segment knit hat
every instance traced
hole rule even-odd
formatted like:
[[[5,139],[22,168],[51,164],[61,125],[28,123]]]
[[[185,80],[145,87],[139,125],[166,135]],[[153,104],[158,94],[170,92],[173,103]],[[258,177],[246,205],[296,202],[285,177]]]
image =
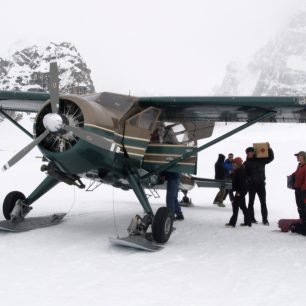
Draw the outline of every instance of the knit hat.
[[[240,166],[244,163],[243,162],[242,158],[238,157],[237,157],[233,159],[233,163],[234,163]]]
[[[251,152],[255,152],[254,148],[252,147],[248,147],[245,152],[247,153]]]

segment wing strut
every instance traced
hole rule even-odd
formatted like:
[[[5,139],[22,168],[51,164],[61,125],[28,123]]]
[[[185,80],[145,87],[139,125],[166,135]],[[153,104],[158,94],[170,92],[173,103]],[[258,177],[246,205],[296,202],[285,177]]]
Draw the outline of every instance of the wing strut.
[[[225,139],[258,122],[262,120],[272,116],[275,115],[275,111],[269,111],[252,120],[246,123],[239,127],[232,130],[232,131],[228,132],[221,136],[203,145],[198,148],[196,148],[185,154],[162,166],[142,176],[141,179],[146,179],[151,176],[166,170],[170,168],[180,162],[207,148]]]
[[[34,138],[32,134],[23,127],[15,120],[9,116],[0,106],[0,113],[4,114],[2,115],[4,116],[11,122],[26,134],[33,139]]]

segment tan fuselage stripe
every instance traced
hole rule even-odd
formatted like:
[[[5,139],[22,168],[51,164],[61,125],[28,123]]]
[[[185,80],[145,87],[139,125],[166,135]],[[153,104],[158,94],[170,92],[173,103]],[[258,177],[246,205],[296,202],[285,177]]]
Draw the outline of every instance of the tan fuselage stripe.
[[[85,126],[88,126],[103,130],[113,133],[115,135],[126,138],[134,140],[138,140],[143,141],[148,143],[150,140],[145,138],[131,137],[133,136],[123,135],[118,133],[113,130],[108,129],[103,127],[91,124],[86,123]]]

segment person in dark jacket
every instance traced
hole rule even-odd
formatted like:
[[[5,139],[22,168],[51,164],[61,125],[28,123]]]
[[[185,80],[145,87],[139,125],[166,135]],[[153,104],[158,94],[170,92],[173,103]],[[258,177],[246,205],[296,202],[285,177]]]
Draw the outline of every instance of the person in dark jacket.
[[[248,212],[246,205],[245,197],[247,193],[248,188],[247,187],[247,182],[246,171],[244,166],[243,161],[240,157],[236,157],[233,161],[234,172],[232,178],[232,189],[235,193],[233,202],[232,203],[233,214],[226,226],[235,227],[238,218],[239,208],[241,209],[244,215],[244,223],[240,224],[242,226],[251,226],[252,224]]]
[[[265,173],[265,168],[266,164],[270,163],[274,159],[274,155],[273,151],[268,143],[269,150],[268,148],[268,158],[256,158],[255,151],[253,147],[248,147],[246,150],[247,158],[245,162],[245,167],[247,176],[249,192],[249,198],[248,209],[249,213],[252,223],[257,223],[254,212],[254,204],[256,193],[258,196],[260,201],[261,207],[262,221],[264,225],[269,225],[268,218],[268,212],[266,202],[266,193],[265,182],[266,178]]]
[[[215,164],[215,179],[224,179],[226,171],[224,167],[225,155],[221,154],[219,154],[218,157],[218,159]],[[226,192],[226,189],[224,188],[220,188],[214,200],[213,204],[217,204],[220,207],[225,207],[225,205],[223,203],[223,199]]]

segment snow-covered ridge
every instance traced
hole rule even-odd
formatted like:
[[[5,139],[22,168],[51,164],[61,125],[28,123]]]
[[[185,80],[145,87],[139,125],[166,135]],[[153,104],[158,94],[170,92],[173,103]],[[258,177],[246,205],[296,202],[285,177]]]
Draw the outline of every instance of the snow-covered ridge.
[[[282,31],[262,48],[256,52],[250,62],[246,64],[238,63],[230,63],[227,67],[225,76],[220,86],[215,89],[214,94],[219,95],[279,95],[283,96],[290,95],[299,95],[304,96],[306,93],[306,11],[294,17]]]
[[[86,63],[73,45],[68,42],[57,43],[51,42],[46,45],[33,45],[22,49],[15,52],[11,55],[4,59],[0,57],[0,90],[44,91],[48,91],[48,84],[49,62],[56,60],[59,66],[60,88],[61,92],[68,93],[73,93],[84,94],[94,92],[94,86],[90,75],[91,71],[87,67]]]

